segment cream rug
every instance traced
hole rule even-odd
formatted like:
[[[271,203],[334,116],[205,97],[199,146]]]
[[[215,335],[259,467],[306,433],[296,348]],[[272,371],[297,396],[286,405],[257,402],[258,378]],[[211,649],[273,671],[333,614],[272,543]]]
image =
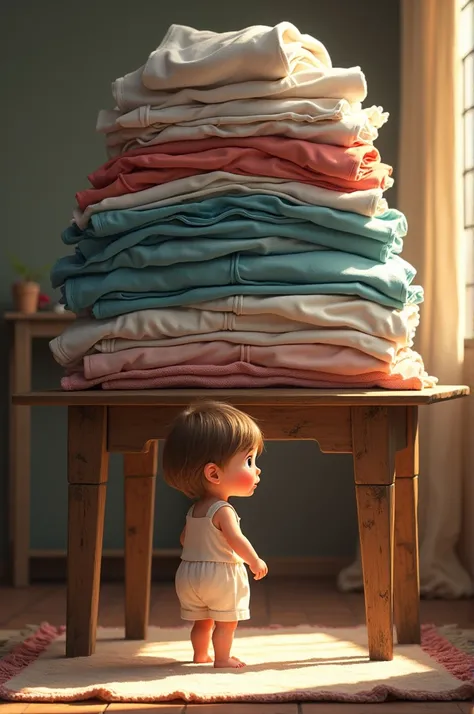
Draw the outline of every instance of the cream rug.
[[[123,630],[105,628],[98,631],[96,652],[92,657],[65,659],[65,629],[43,625],[0,660],[0,696],[5,700],[36,702],[71,702],[97,697],[105,701],[155,702],[179,699],[189,702],[256,701],[313,701],[374,702],[395,699],[420,701],[429,700],[469,699],[474,696],[474,656],[469,653],[469,641],[460,631],[442,632],[433,626],[423,626],[423,646],[397,646],[393,662],[369,662],[366,643],[366,628],[280,627],[257,629],[241,627],[237,632],[234,653],[248,664],[243,670],[216,670],[210,665],[192,664],[188,627],[166,629],[151,627],[147,642],[123,641]],[[461,641],[468,646],[460,648]]]

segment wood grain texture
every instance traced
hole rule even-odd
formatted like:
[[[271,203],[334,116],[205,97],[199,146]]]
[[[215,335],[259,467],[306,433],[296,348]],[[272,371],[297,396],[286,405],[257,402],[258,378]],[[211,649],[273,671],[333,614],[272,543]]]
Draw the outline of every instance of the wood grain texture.
[[[314,389],[245,389],[223,390],[184,389],[170,390],[91,390],[72,392],[57,390],[39,391],[24,393],[14,393],[13,404],[62,406],[71,405],[106,405],[110,406],[143,405],[179,405],[184,406],[194,400],[207,399],[227,401],[238,406],[254,404],[259,405],[337,406],[352,405],[415,405],[430,404],[440,401],[469,395],[469,387],[462,385],[441,385],[434,388],[417,391],[336,389],[332,390]]]
[[[30,411],[28,406],[18,407],[10,401],[9,490],[9,511],[10,571],[12,583],[16,587],[23,587],[29,584],[29,545],[30,533],[29,518],[24,515],[30,513],[30,489],[31,463],[30,444],[31,440]],[[60,315],[50,312],[39,312],[32,315],[22,313],[8,312],[3,315],[10,328],[10,362],[9,389],[10,399],[16,392],[30,392],[32,376],[32,340],[36,338],[53,338],[60,334],[71,320],[70,313]]]
[[[147,453],[125,454],[124,461],[125,541],[125,631],[127,639],[146,639],[150,604],[151,569],[152,563],[155,489],[158,460],[158,441],[150,443]]]
[[[378,661],[393,660],[393,553],[394,503],[394,485],[356,485],[356,493],[364,588],[366,618],[368,633],[370,659]]]
[[[106,450],[106,409],[100,407],[70,407],[68,411],[68,479],[69,483],[68,512],[67,614],[66,653],[67,657],[86,656],[94,653],[97,623],[102,549],[109,454]]]
[[[397,421],[393,412],[390,407],[373,406],[352,407],[352,436],[355,480],[356,484],[392,484],[395,479],[395,468],[396,438]]]
[[[107,411],[105,407],[99,406],[69,406],[68,411],[68,477],[69,483],[84,484],[94,484],[106,482],[108,477],[108,457],[105,456],[107,447]]]
[[[28,553],[30,545],[30,482],[31,454],[30,450],[31,430],[30,408],[26,406],[17,406],[10,402],[9,427],[9,499],[9,536],[11,552],[11,567],[12,581],[15,587],[25,587],[29,582],[29,568]],[[31,389],[32,355],[31,337],[25,324],[17,323],[13,329],[13,340],[10,346],[10,396],[16,392]]]
[[[394,594],[394,614],[398,644],[417,644],[421,641],[420,622],[419,548],[418,541],[418,494],[419,448],[418,407],[408,407],[407,412],[407,447],[396,454],[395,510]]]
[[[360,540],[369,646],[369,653],[372,660],[384,661],[393,659],[393,579],[395,448],[393,432],[396,428],[390,409],[385,407],[360,407],[352,409],[353,454],[359,533]]]
[[[29,314],[11,311],[3,313],[3,317],[6,321],[13,322],[26,322],[39,323],[64,322],[68,323],[74,320],[76,316],[70,312],[65,312],[57,313],[53,311],[38,311],[37,313]]]
[[[350,407],[302,407],[274,405],[263,406],[259,405],[243,405],[242,409],[256,419],[264,433],[265,438],[271,440],[305,440],[312,439],[318,442],[322,451],[330,453],[352,453],[351,421]],[[149,440],[166,438],[171,423],[178,413],[182,410],[183,406],[160,405],[139,407],[110,407],[108,419],[108,447],[110,452],[134,452],[141,451]]]
[[[399,644],[419,644],[421,640],[420,619],[420,590],[419,567],[418,528],[418,477],[396,479],[395,492],[395,541],[394,564],[394,616],[397,634],[397,640]]]
[[[406,407],[406,444],[405,448],[397,452],[396,457],[396,478],[412,478],[419,475],[419,437],[418,414],[418,407]]]
[[[474,580],[474,457],[474,398],[472,397],[464,402],[463,429],[464,444],[463,512],[460,550],[463,561]],[[465,342],[464,379],[474,392],[474,338]]]
[[[98,612],[101,562],[106,493],[106,483],[91,485],[70,484],[68,490],[68,554],[67,577],[66,657],[88,656],[95,652],[96,633]]]

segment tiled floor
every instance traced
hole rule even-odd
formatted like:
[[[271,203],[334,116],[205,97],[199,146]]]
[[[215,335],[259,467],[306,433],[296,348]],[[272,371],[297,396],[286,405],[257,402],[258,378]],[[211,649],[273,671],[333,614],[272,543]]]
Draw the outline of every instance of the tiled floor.
[[[431,703],[393,702],[380,704],[248,704],[184,705],[180,703],[157,705],[107,704],[92,702],[72,704],[0,704],[0,714],[119,714],[216,714],[474,714],[474,706],[465,702]],[[251,625],[262,627],[272,624],[292,625],[301,624],[322,624],[330,626],[349,626],[365,622],[362,595],[345,595],[338,593],[332,580],[267,578],[253,588]],[[43,621],[61,625],[65,620],[65,589],[63,585],[33,585],[26,590],[0,589],[0,629],[18,628]],[[474,628],[474,600],[457,601],[422,601],[422,622],[432,622],[438,625],[456,623],[460,626]],[[151,624],[172,626],[181,624],[173,583],[159,583],[152,586]],[[120,626],[123,621],[123,587],[119,584],[106,584],[102,587],[99,619],[102,626]]]

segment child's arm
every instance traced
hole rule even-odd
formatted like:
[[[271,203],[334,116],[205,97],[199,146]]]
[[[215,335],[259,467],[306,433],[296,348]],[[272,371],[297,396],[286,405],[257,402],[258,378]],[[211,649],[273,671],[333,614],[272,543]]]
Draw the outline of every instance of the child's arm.
[[[222,507],[217,512],[213,519],[214,525],[221,530],[227,541],[236,554],[240,556],[249,566],[257,581],[262,578],[268,573],[268,568],[265,562],[261,560],[250,542],[242,533],[234,511],[228,507]]]
[[[185,525],[181,533],[180,538],[180,543],[182,547],[184,547],[184,543],[186,528],[186,526]]]

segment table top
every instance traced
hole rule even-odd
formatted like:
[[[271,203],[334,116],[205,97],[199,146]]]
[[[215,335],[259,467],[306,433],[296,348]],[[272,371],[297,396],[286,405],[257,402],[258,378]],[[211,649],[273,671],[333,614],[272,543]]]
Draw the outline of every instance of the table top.
[[[66,321],[65,320],[71,321],[75,319],[75,314],[68,311],[57,313],[52,310],[41,310],[31,314],[11,311],[3,313],[4,320],[11,322],[19,321],[26,322],[30,321],[37,322]]]
[[[99,406],[186,405],[194,401],[209,399],[229,402],[236,405],[339,406],[351,406],[372,405],[376,406],[427,405],[469,395],[469,387],[461,385],[441,385],[433,388],[416,391],[345,389],[294,389],[290,388],[246,389],[215,389],[99,390],[70,391],[56,390],[40,391],[12,395],[12,402],[16,405],[26,405],[77,406],[94,405]]]

